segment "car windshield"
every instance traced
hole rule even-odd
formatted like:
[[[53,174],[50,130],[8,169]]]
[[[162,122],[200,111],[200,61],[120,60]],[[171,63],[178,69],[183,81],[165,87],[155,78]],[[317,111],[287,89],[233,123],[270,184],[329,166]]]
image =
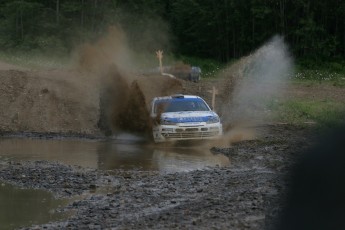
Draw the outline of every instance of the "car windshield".
[[[207,111],[211,110],[209,108],[203,100],[197,98],[193,98],[191,99],[179,99],[161,100],[156,102],[155,105],[155,113],[170,112],[191,111]]]

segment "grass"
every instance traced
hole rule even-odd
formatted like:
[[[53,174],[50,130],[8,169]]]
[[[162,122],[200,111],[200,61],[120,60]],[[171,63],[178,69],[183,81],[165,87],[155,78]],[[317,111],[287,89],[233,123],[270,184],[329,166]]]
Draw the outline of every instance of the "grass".
[[[309,122],[315,122],[318,127],[325,128],[334,126],[340,123],[345,123],[345,102],[333,99],[308,99],[291,99],[281,102],[271,103],[270,107],[275,113],[275,119],[288,123],[301,124]],[[330,85],[341,88],[345,88],[345,73],[342,71],[334,71],[327,69],[301,69],[291,78],[291,82],[294,84],[310,87],[317,85]]]
[[[322,127],[326,127],[335,125],[339,123],[345,123],[345,106],[344,102],[335,101],[331,100],[324,100],[316,101],[318,100],[296,99],[291,99],[283,102],[276,101],[271,103],[269,107],[274,113],[274,119],[284,122],[295,124],[300,124],[311,122],[315,122],[318,126]]]
[[[295,75],[290,77],[293,83],[308,84],[312,85],[315,84],[322,84],[326,83],[327,84],[331,84],[338,87],[345,87],[345,73],[341,72],[337,72],[328,70],[315,69],[313,70],[309,69],[305,69],[303,70],[299,70]]]
[[[32,68],[30,69],[45,68],[49,69],[56,68],[64,68],[70,64],[70,60],[71,59],[66,56],[61,56],[51,55],[39,53],[29,52],[31,53],[19,52],[0,52],[0,60],[2,60],[10,64],[16,65],[21,67]]]

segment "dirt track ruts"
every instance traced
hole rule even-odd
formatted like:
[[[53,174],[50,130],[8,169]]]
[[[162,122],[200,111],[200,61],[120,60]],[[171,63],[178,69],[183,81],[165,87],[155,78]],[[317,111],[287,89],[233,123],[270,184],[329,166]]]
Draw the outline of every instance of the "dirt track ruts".
[[[165,174],[161,175],[155,172],[133,171],[128,172],[116,170],[112,171],[89,170],[45,161],[16,163],[12,162],[1,162],[0,180],[24,187],[45,189],[51,191],[56,197],[68,197],[85,194],[61,210],[74,210],[75,214],[67,220],[31,227],[30,229],[44,228],[53,229],[67,228],[72,229],[170,229],[174,228],[195,229],[262,229],[273,226],[282,205],[280,199],[285,192],[287,182],[286,177],[294,161],[298,158],[301,151],[311,145],[309,139],[312,128],[287,125],[260,126],[256,130],[261,133],[260,138],[255,140],[242,142],[229,148],[212,148],[213,154],[223,154],[230,157],[231,166],[223,168],[213,168],[183,173]]]

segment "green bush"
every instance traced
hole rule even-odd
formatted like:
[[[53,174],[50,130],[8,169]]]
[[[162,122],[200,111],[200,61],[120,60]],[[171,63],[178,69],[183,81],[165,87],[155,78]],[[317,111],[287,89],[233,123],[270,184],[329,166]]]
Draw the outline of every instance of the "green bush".
[[[28,52],[12,50],[9,50],[5,52],[0,52],[0,59],[12,64],[25,67],[32,68],[64,68],[70,64],[70,59],[69,55],[65,54],[50,52],[34,51]]]
[[[192,66],[198,66],[201,68],[202,74],[202,78],[208,78],[215,77],[220,70],[225,66],[224,64],[219,62],[215,60],[209,59],[203,59],[195,57],[180,56],[176,58],[182,61],[186,64],[188,64]]]

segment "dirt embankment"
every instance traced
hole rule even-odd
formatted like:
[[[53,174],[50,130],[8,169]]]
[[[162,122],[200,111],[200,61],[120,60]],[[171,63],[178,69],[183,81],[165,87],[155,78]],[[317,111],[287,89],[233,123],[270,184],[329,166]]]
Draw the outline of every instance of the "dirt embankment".
[[[212,86],[219,88],[223,81],[209,81],[201,83],[197,83],[180,80],[158,75],[146,75],[128,76],[120,71],[114,66],[101,73],[88,73],[76,70],[43,70],[45,71],[19,69],[14,66],[10,69],[2,69],[0,64],[0,108],[0,132],[19,133],[25,132],[91,135],[109,134],[124,130],[132,132],[147,133],[150,129],[149,107],[151,99],[156,96],[164,96],[179,93],[201,95],[211,106],[212,98]],[[222,99],[219,95],[216,102],[216,110],[222,106]]]
[[[35,70],[21,69],[5,63],[0,63],[0,108],[0,133],[8,132],[17,133],[26,132],[49,133],[98,135],[106,131],[114,132],[121,130],[144,133],[150,129],[150,121],[148,111],[150,100],[154,97],[186,92],[181,81],[158,75],[146,76],[142,75],[130,76],[122,72],[114,65],[109,66],[107,71],[97,72],[89,72],[78,70]]]
[[[78,49],[74,67],[69,70],[32,70],[18,69],[7,64],[3,64],[3,69],[0,68],[1,93],[0,105],[3,109],[0,115],[0,132],[8,132],[71,133],[97,135],[101,133],[108,135],[115,134],[120,131],[136,132],[145,135],[150,133],[150,119],[148,110],[150,101],[154,96],[164,96],[176,93],[195,94],[204,97],[208,103],[212,104],[212,91],[214,86],[218,92],[215,109],[220,115],[225,128],[227,129],[230,123],[236,122],[233,118],[247,122],[260,117],[258,110],[262,110],[262,101],[258,100],[258,95],[272,96],[272,92],[279,91],[279,87],[261,87],[265,84],[260,81],[268,81],[272,79],[263,79],[259,76],[268,76],[277,77],[281,75],[276,69],[266,65],[276,59],[276,55],[283,58],[279,64],[281,70],[287,72],[290,62],[284,52],[281,42],[274,42],[259,50],[253,55],[244,58],[223,70],[222,76],[213,81],[190,82],[159,75],[145,75],[140,73],[131,62],[130,51],[123,31],[117,28],[110,28],[107,35],[92,44],[85,44]],[[250,83],[246,79],[254,79]],[[258,71],[261,75],[256,77]],[[264,59],[265,63],[260,63]],[[245,79],[244,75],[248,75]]]
[[[150,121],[148,111],[151,99],[156,96],[163,96],[178,93],[201,95],[211,106],[212,102],[212,90],[214,86],[218,91],[216,98],[215,109],[221,116],[231,110],[230,106],[224,107],[229,101],[235,85],[234,78],[224,76],[214,80],[204,80],[198,83],[170,78],[165,76],[155,75],[148,76],[139,74],[128,76],[122,72],[115,66],[109,67],[107,71],[89,73],[81,70],[30,70],[16,67],[2,62],[0,66],[0,125],[0,133],[21,133],[25,132],[71,134],[84,135],[99,135],[115,133],[122,130],[144,134],[148,134],[150,129]],[[307,98],[318,100],[326,100],[334,98],[338,101],[344,100],[344,89],[325,84],[312,86],[308,85],[287,85],[280,88],[281,94],[290,97]],[[235,65],[231,68],[239,69]]]
[[[66,133],[97,134],[97,122],[99,116],[97,94],[97,88],[85,83],[88,77],[73,71],[43,71],[19,70],[15,68],[13,69],[0,69],[0,132],[34,132],[47,133],[51,132],[58,133]]]
[[[92,44],[84,44],[76,50],[74,63],[70,69],[50,70],[31,70],[0,62],[0,108],[0,133],[21,133],[25,132],[42,133],[51,133],[85,135],[109,135],[124,131],[134,132],[146,135],[150,132],[150,121],[148,109],[151,99],[156,96],[163,96],[183,92],[183,86],[182,81],[159,75],[144,75],[135,70],[135,66],[131,64],[129,53],[131,52],[127,45],[125,35],[119,28],[110,27],[107,35]]]

